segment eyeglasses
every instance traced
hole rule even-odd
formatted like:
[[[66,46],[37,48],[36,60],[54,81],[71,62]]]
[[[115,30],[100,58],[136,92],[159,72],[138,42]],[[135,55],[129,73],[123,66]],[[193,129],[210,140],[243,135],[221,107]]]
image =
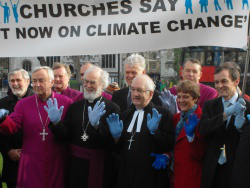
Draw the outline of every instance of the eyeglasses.
[[[34,79],[32,81],[33,86],[34,85],[39,84],[37,83],[43,84],[48,80],[44,79],[36,79],[38,80]]]
[[[149,90],[145,90],[133,88],[131,88],[131,92],[133,93],[137,92],[139,94],[143,94],[144,92],[151,91]]]
[[[99,83],[98,82],[94,81],[89,81],[85,79],[83,81],[84,86],[85,85],[91,84],[89,85],[94,86],[95,86]]]

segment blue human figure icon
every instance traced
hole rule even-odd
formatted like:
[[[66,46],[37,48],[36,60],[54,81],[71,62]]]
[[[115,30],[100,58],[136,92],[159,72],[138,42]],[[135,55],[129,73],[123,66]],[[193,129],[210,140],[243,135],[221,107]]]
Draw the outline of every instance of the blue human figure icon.
[[[206,13],[207,13],[208,0],[200,0],[199,3],[201,7],[201,11],[202,13],[204,8]]]
[[[190,10],[190,13],[193,14],[192,7],[192,0],[185,0],[186,14],[188,14],[188,10]]]
[[[225,4],[226,3],[228,11],[229,10],[231,10],[229,9],[233,10],[233,7],[232,0],[224,0]]]
[[[18,14],[17,9],[19,2],[19,0],[18,0],[17,4],[13,4],[11,0],[10,0],[13,12],[14,18],[15,18],[15,22],[18,23]]]
[[[216,11],[221,10],[222,10],[219,4],[219,0],[214,0],[214,4],[215,8]]]
[[[5,6],[4,4],[3,6],[0,0],[0,5],[4,10],[4,23],[9,23],[10,9],[8,5],[7,6],[7,2],[5,2]]]
[[[243,11],[246,4],[247,7],[247,11],[249,9],[249,5],[248,0],[242,0],[242,9]]]

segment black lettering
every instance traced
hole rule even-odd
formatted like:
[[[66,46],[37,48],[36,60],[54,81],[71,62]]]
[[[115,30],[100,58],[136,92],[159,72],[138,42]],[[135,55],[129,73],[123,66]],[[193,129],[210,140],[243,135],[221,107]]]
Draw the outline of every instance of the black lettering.
[[[168,0],[171,6],[171,11],[175,11],[175,4],[176,4],[178,0]]]
[[[58,33],[60,37],[64,38],[68,36],[69,32],[69,31],[68,27],[64,26],[62,26],[61,28],[60,26]]]
[[[35,18],[39,18],[39,13],[42,13],[43,17],[42,15],[43,18],[47,18],[47,12],[46,5],[44,4],[42,4],[42,8],[40,8],[39,10],[38,5],[35,4],[34,7]]]
[[[17,28],[16,29],[16,35],[17,39],[20,39],[20,36],[25,39],[26,39],[26,28],[22,28],[22,32],[21,29]]]
[[[76,7],[74,4],[64,4],[65,14],[66,17],[69,17],[69,13],[71,13],[72,16],[76,17],[77,15],[75,11]]]
[[[125,35],[126,33],[126,24],[125,23],[121,23],[119,28],[119,24],[116,23],[115,25],[114,23],[113,30],[114,35],[117,35],[118,32],[118,35],[122,35],[121,34]]]
[[[90,36],[95,36],[96,34],[96,32],[95,31],[91,32],[90,30],[91,28],[96,29],[96,26],[94,25],[90,25],[89,27],[88,25],[87,31],[87,35]]]
[[[233,17],[229,15],[225,15],[221,18],[221,22],[224,27],[232,27],[233,23],[232,18]]]
[[[48,27],[43,27],[45,28],[40,27],[38,28],[41,36],[41,38],[45,38],[46,35],[48,37],[46,38],[51,38],[52,33],[52,29],[54,28],[50,27],[49,26],[49,30]]]
[[[163,11],[167,11],[166,7],[165,6],[164,0],[157,0],[157,1],[154,7],[152,12],[156,12],[159,8],[160,9]]]
[[[7,32],[11,30],[8,28],[1,28],[0,31],[3,31],[4,35],[4,39],[8,39],[8,33]]]
[[[141,0],[140,5],[141,3],[141,6],[146,8],[147,9],[140,8],[140,10],[142,13],[146,13],[152,10],[150,9],[152,8],[150,4],[144,3],[147,2],[151,2],[151,0]]]
[[[176,24],[174,25],[178,24],[178,22],[174,20],[170,21],[169,21],[167,25],[168,30],[174,32],[174,31],[178,31],[179,27],[177,27],[177,26],[173,28],[172,25],[172,24]]]
[[[37,28],[33,27],[32,27],[28,29],[28,36],[33,39],[37,38],[38,36],[38,32]]]
[[[80,36],[80,28],[82,27],[78,26],[77,27],[76,29],[74,26],[71,26],[70,35],[70,37],[73,37],[74,35],[78,37]]]
[[[184,20],[180,20],[181,28],[181,30],[185,30],[185,26],[188,26],[189,31],[191,28],[192,30],[192,19],[188,19],[188,22],[186,23],[185,24]]]
[[[235,28],[242,28],[241,22],[242,24],[243,22],[244,17],[242,16],[236,15],[235,18],[235,26],[234,24]]]
[[[61,4],[56,4],[57,6],[57,13],[55,13],[53,7],[55,6],[52,4],[47,5],[49,6],[49,12],[52,17],[60,17],[62,14],[62,9]]]
[[[114,6],[117,5],[117,1],[113,1],[115,2],[107,2],[108,11],[108,15],[116,15],[120,13],[117,11],[113,11],[113,9],[118,9],[118,6]]]
[[[142,34],[145,34],[146,32],[146,27],[144,26],[148,25],[148,22],[139,22],[138,25],[141,26],[142,30]]]
[[[121,9],[121,13],[123,14],[127,14],[131,13],[132,9],[133,8],[129,5],[127,4],[131,4],[131,1],[129,0],[123,0],[125,1],[121,1],[121,7],[122,7],[126,9],[127,9],[127,11],[123,9]]]
[[[106,33],[103,32],[102,34],[102,25],[100,25],[102,24],[98,25],[98,36],[106,36]]]
[[[21,17],[22,17],[26,19],[31,18],[32,17],[32,13],[25,14],[25,9],[32,9],[30,5],[22,5],[20,8],[20,13]]]
[[[206,26],[203,20],[201,19],[203,18],[197,18],[194,28],[194,29],[198,29],[196,28],[201,27],[206,28]]]
[[[159,24],[161,23],[159,22],[150,22],[150,25],[151,33],[159,33],[162,31],[158,30],[156,30],[160,28]],[[158,25],[157,26],[157,24],[158,24]]]
[[[83,7],[89,7],[89,6],[84,4],[80,4],[79,6],[78,4],[78,11],[81,16],[86,16],[90,15],[91,12],[88,10],[85,12],[83,12]]]
[[[212,24],[217,27],[219,27],[219,16],[215,16],[215,19],[211,18],[213,17],[208,17],[207,19],[208,27],[212,27]]]
[[[112,28],[112,24],[108,24],[108,34],[109,36],[113,34],[111,34]]]
[[[131,35],[131,33],[139,34],[139,33],[136,27],[135,23],[131,23],[128,29],[128,31],[127,35]]]
[[[100,7],[96,7],[95,5],[91,5],[93,10],[93,16],[97,16],[97,11],[100,10],[101,10],[101,15],[105,15],[105,7],[103,3],[100,3]]]

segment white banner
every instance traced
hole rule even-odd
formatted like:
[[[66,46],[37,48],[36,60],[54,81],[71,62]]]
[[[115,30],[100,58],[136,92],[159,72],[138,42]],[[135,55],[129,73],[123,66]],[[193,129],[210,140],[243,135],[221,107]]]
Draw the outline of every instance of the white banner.
[[[120,53],[139,52],[199,45],[231,47],[240,48],[247,45],[248,12],[248,0],[132,0],[121,0],[117,1],[107,0],[42,0],[2,0],[0,8],[0,57],[49,56],[86,55]]]

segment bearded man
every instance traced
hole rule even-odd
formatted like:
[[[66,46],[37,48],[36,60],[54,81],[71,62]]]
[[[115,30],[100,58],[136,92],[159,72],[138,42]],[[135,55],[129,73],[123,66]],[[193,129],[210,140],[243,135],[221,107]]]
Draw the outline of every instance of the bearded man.
[[[70,106],[64,121],[57,121],[60,117],[61,111],[54,104],[53,106],[50,100],[47,110],[51,121],[50,129],[59,140],[71,143],[71,155],[70,178],[69,180],[71,188],[80,187],[111,188],[115,187],[115,165],[113,156],[111,152],[110,145],[112,138],[105,120],[110,113],[119,113],[120,111],[119,107],[114,103],[108,100],[102,96],[102,90],[108,86],[108,73],[96,66],[92,65],[85,73],[83,77],[84,97],[81,101],[77,101]]]

